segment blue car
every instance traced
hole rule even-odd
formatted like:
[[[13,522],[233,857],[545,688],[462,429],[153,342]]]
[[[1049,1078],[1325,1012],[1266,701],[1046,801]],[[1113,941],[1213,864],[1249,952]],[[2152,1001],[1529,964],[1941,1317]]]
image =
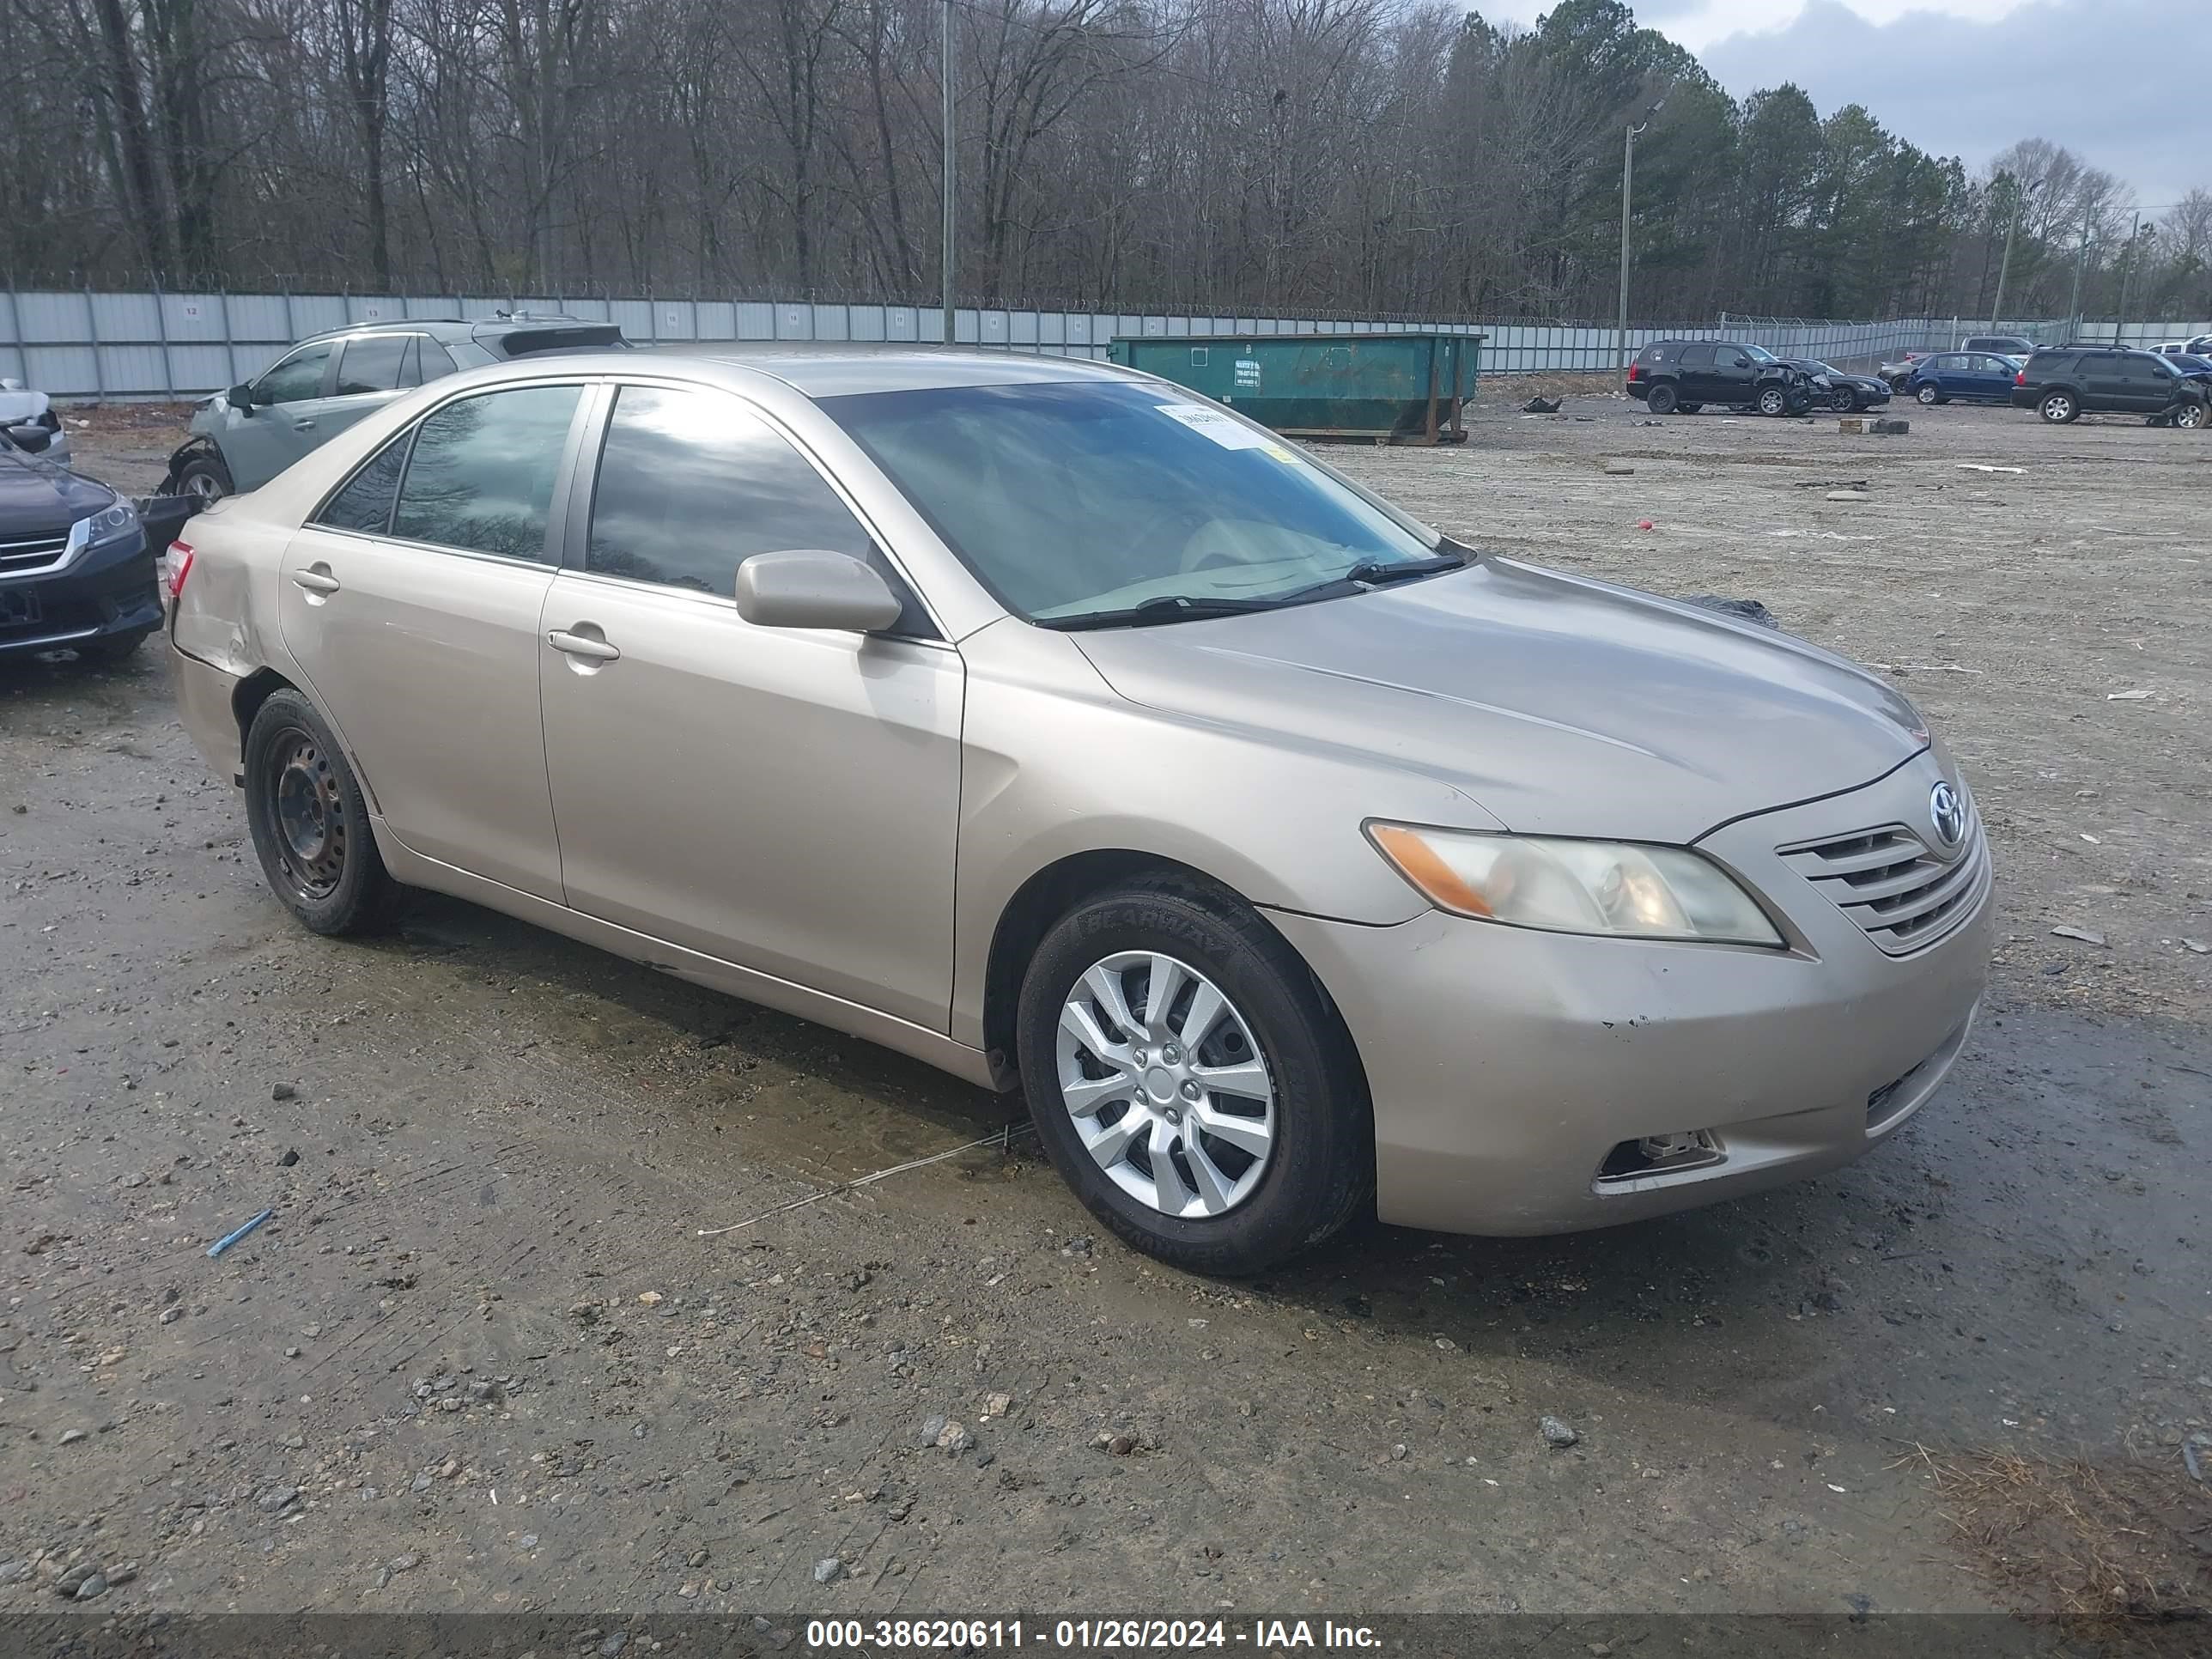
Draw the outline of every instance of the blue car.
[[[1996,354],[1961,351],[1934,354],[1916,362],[1901,390],[1925,407],[1955,400],[2008,404],[2016,378],[2024,364],[2021,359]]]

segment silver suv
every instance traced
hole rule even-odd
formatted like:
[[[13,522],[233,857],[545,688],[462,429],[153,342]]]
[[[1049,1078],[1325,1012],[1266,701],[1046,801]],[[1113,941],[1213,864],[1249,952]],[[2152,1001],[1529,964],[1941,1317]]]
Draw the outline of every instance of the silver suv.
[[[617,325],[561,316],[519,313],[492,320],[425,319],[355,325],[309,336],[256,378],[204,400],[190,422],[192,437],[173,453],[161,493],[188,495],[202,505],[258,486],[400,393],[457,371],[541,353],[629,345]]]

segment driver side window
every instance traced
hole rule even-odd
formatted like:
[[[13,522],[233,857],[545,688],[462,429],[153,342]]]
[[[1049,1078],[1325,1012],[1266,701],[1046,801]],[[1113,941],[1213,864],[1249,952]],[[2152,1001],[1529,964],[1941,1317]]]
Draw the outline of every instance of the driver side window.
[[[282,404],[320,397],[326,366],[333,349],[333,342],[324,341],[301,347],[265,372],[253,387],[253,399],[256,404]]]

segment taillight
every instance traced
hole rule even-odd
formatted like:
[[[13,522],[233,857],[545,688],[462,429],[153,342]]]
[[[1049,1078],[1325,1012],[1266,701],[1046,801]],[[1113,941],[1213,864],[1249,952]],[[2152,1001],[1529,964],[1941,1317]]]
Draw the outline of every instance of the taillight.
[[[1627,371],[1627,380],[1632,383],[1642,380],[1642,367],[1640,362],[1631,362]]]
[[[2018,386],[2024,386],[2026,383],[2025,371],[2024,367],[2016,372],[2014,385]]]
[[[194,550],[190,544],[181,540],[173,540],[161,556],[157,574],[167,598],[173,603],[178,599],[194,562]]]

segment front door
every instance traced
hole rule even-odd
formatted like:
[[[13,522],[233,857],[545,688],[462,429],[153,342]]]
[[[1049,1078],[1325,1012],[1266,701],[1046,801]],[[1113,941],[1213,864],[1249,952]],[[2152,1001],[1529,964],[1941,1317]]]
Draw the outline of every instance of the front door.
[[[538,658],[541,615],[554,574],[548,541],[580,386],[523,386],[446,403],[375,456],[294,538],[284,557],[278,610],[284,640],[356,759],[375,809],[394,836],[417,853],[547,899],[562,897],[540,710]]]
[[[548,760],[568,902],[579,911],[942,1031],[948,1027],[963,667],[916,603],[889,636],[753,627],[737,615],[732,592],[738,563],[753,553],[804,546],[882,558],[851,509],[793,441],[739,398],[721,392],[626,384],[615,392],[587,514],[569,537],[568,567],[554,579],[539,653]]]
[[[1714,374],[1716,378],[1716,393],[1707,400],[1738,405],[1752,403],[1756,395],[1757,368],[1748,354],[1739,346],[1723,343],[1715,348]]]
[[[252,386],[252,408],[243,412],[233,407],[218,441],[235,490],[242,492],[259,487],[315,447],[313,408],[324,397],[337,343],[321,339],[298,347],[263,374]]]

